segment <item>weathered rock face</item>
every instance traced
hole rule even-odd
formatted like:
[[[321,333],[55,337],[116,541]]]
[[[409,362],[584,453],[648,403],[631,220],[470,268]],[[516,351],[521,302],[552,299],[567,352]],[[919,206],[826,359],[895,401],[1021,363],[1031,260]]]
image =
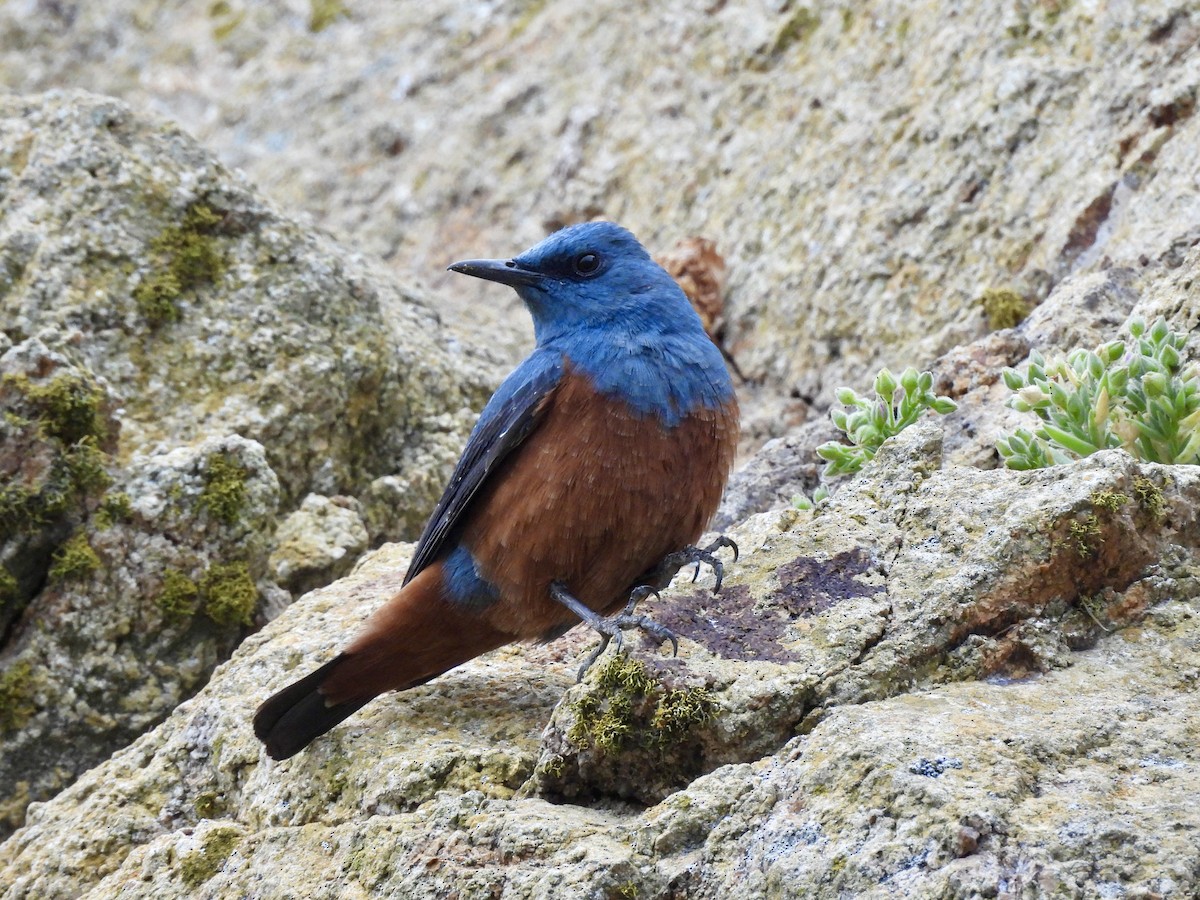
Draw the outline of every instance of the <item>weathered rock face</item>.
[[[197,689],[247,632],[303,591],[345,571],[372,537],[414,536],[443,483],[490,382],[478,352],[447,338],[423,300],[380,281],[361,261],[282,218],[176,128],[139,118],[120,102],[76,92],[28,98],[0,97],[0,570],[0,835],[21,823],[28,800],[46,798],[151,726]],[[319,517],[314,498],[276,541],[275,524],[311,490],[352,495]],[[369,537],[355,493],[379,511]],[[382,499],[373,485],[382,480],[393,489]]]
[[[787,435],[738,479],[722,513],[746,552],[718,598],[682,581],[649,611],[685,636],[682,657],[605,658],[580,686],[571,681],[588,636],[492,654],[412,692],[379,700],[290,762],[265,760],[248,727],[257,702],[335,649],[398,583],[408,555],[393,545],[255,634],[199,695],[46,804],[0,850],[3,898],[88,896],[925,897],[1188,897],[1200,894],[1196,672],[1200,670],[1200,477],[1194,468],[1142,465],[1117,452],[1027,475],[995,470],[994,437],[1018,424],[998,375],[1033,349],[1062,351],[1111,339],[1130,313],[1200,328],[1199,18],[1187,3],[982,5],[666,3],[312,4],[310,17],[287,5],[237,2],[175,7],[110,0],[85,5],[0,3],[0,81],[20,91],[83,84],[168,113],[275,195],[411,277],[461,256],[506,255],[561,223],[600,214],[623,221],[660,253],[681,237],[710,238],[729,265],[694,286],[724,299],[723,333],[749,377],[746,420],[755,436],[783,434],[845,382],[863,388],[878,364],[930,366],[959,412],[899,439],[816,514],[767,509],[814,485],[824,422]],[[176,129],[142,122],[117,101],[62,94],[0,101],[0,369],[19,378],[0,384],[0,471],[24,492],[0,502],[0,615],[8,629],[0,696],[0,811],[12,821],[192,694],[241,633],[243,611],[265,620],[296,592],[340,573],[366,536],[415,534],[484,392],[476,354],[448,339],[419,297],[383,284],[356,258],[286,222]],[[519,354],[528,328],[516,300],[470,282],[446,289],[448,324]],[[1042,301],[1019,327],[987,333],[980,297],[1014,305]],[[248,493],[231,522],[211,489],[224,471]],[[37,505],[45,517],[14,530],[9,510]]]
[[[410,471],[422,508],[435,501],[416,474],[430,467],[430,454],[452,456],[471,409],[486,390],[477,355],[445,339],[437,317],[420,298],[374,278],[362,260],[284,220],[176,127],[143,119],[115,100],[70,93],[0,100],[0,151],[4,212],[0,225],[0,309],[6,333],[15,340],[52,328],[111,386],[122,407],[120,456],[170,447],[208,436],[236,433],[264,444],[289,506],[307,492],[362,494],[375,477]]]
[[[396,587],[406,561],[402,548],[386,547],[349,577],[298,602],[243,646],[205,689],[160,726],[48,803],[32,806],[27,826],[0,848],[5,897],[282,895],[443,897],[481,892],[517,897],[980,896],[1005,883],[1013,896],[1103,896],[1104,886],[1183,897],[1198,889],[1200,811],[1188,800],[1200,786],[1193,693],[1200,643],[1200,470],[1142,464],[1115,450],[1067,466],[1027,473],[942,466],[940,429],[926,424],[901,435],[818,513],[764,513],[733,532],[743,551],[718,599],[681,577],[651,612],[685,637],[680,658],[606,656],[581,685],[570,686],[585,634],[542,648],[503,650],[409,692],[380,699],[290,762],[269,762],[252,736],[249,719],[259,699],[328,655],[345,632]]]
[[[322,223],[403,272],[437,272],[454,257],[509,254],[556,224],[596,215],[619,219],[660,252],[690,234],[711,238],[729,262],[728,335],[742,368],[768,388],[747,419],[759,434],[779,434],[843,383],[865,387],[878,364],[927,366],[936,356],[980,335],[986,326],[976,300],[991,288],[1039,301],[1068,274],[1114,259],[1156,258],[1200,225],[1197,98],[1200,24],[1194,5],[1177,0],[1119,4],[934,2],[916,5],[885,0],[838,4],[665,2],[652,4],[507,2],[465,6],[459,2],[318,4],[327,14],[307,15],[293,5],[236,2],[189,7],[111,0],[31,16],[20,2],[0,6],[0,80],[19,91],[81,83],[164,110],[290,207],[308,210]],[[486,299],[469,316],[517,355],[528,327],[517,303],[478,286],[455,284],[446,301]]]

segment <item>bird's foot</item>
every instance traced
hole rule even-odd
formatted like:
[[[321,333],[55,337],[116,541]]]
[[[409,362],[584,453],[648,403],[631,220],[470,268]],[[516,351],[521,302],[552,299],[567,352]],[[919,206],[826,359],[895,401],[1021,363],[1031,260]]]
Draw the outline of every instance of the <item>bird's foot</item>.
[[[714,594],[719,592],[722,584],[724,569],[722,562],[715,555],[720,548],[730,548],[733,552],[733,562],[737,561],[739,554],[737,544],[730,538],[721,534],[710,544],[703,548],[689,546],[668,555],[664,558],[659,568],[661,572],[673,574],[688,565],[695,564],[696,568],[691,581],[695,582],[699,575],[701,562],[711,566],[715,576]]]
[[[623,631],[636,628],[649,635],[659,646],[670,641],[674,655],[678,655],[678,639],[672,631],[644,615],[635,615],[636,604],[650,595],[659,596],[654,588],[644,585],[634,589],[623,612],[612,616],[603,616],[588,607],[567,591],[564,585],[557,582],[551,585],[551,596],[578,616],[583,621],[600,634],[600,643],[582,664],[577,675],[577,682],[581,682],[587,671],[603,653],[614,639],[619,653],[623,648]]]

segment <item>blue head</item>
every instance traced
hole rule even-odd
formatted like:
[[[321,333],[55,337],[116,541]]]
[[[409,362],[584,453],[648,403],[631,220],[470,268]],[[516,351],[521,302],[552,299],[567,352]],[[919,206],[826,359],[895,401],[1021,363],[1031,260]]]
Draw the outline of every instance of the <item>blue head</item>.
[[[532,315],[539,346],[576,331],[621,324],[636,330],[654,326],[689,329],[701,327],[699,319],[675,281],[653,259],[630,232],[610,222],[590,222],[570,226],[555,233],[511,260],[470,260],[451,265],[452,270],[514,286]]]
[[[564,228],[511,260],[467,260],[450,266],[451,270],[513,286],[533,316],[538,347],[545,352],[559,352],[572,365],[588,374],[601,392],[623,398],[640,414],[652,414],[671,424],[698,404],[712,407],[732,398],[732,385],[720,354],[703,329],[701,321],[676,281],[653,260],[630,232],[610,222],[590,222]]]

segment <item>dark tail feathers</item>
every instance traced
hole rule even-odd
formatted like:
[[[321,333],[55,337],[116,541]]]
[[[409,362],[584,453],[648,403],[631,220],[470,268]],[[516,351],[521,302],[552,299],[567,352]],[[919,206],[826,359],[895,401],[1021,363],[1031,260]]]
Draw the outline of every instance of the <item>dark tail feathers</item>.
[[[347,658],[343,654],[275,694],[261,704],[255,714],[253,723],[256,736],[264,743],[269,756],[277,760],[290,758],[302,750],[313,740],[344,720],[367,703],[372,697],[357,698],[329,706],[319,689],[335,667]]]

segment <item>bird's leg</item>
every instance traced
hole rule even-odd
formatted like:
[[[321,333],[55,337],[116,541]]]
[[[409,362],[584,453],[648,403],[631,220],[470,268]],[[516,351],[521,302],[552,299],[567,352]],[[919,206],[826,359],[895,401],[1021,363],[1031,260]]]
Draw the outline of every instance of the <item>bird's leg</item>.
[[[686,565],[695,564],[696,568],[692,578],[693,584],[698,577],[701,563],[707,563],[715,574],[714,595],[720,591],[724,572],[722,563],[714,554],[721,548],[730,548],[733,552],[733,561],[737,561],[739,553],[736,543],[725,535],[721,535],[705,548],[689,546],[666,556],[656,569],[668,579]]]
[[[642,585],[632,591],[628,602],[621,614],[605,617],[588,607],[570,593],[561,582],[554,582],[550,588],[551,597],[574,613],[584,622],[600,634],[600,644],[585,661],[578,671],[577,681],[581,681],[587,671],[615,638],[618,651],[622,649],[623,641],[622,630],[637,628],[650,635],[660,645],[669,641],[672,645],[674,654],[678,655],[678,639],[670,630],[647,617],[634,614],[636,603],[650,595],[658,596],[658,592],[650,586]]]

